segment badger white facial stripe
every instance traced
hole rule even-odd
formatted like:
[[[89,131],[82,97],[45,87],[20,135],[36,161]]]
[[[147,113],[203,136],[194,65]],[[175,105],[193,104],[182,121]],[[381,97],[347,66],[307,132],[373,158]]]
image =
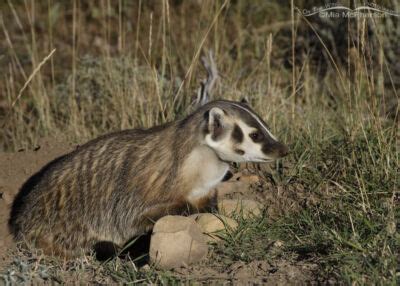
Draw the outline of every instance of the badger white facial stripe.
[[[231,104],[247,112],[256,120],[273,139],[277,141],[277,139],[268,129],[259,119],[256,115],[249,110],[238,104],[232,103]]]

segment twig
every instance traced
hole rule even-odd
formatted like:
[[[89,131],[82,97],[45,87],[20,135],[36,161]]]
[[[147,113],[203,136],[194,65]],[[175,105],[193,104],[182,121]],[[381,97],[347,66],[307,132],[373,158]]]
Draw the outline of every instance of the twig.
[[[207,78],[202,81],[198,90],[197,91],[197,97],[194,103],[196,107],[203,105],[210,101],[211,98],[212,100],[212,92],[211,92],[219,76],[215,61],[214,60],[212,51],[209,51],[207,55],[209,57],[203,56],[201,59],[202,63],[204,67],[207,72]]]

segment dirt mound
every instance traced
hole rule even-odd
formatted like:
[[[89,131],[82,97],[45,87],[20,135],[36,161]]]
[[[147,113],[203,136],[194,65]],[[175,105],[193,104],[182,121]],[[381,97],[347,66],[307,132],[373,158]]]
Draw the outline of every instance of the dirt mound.
[[[0,153],[0,269],[6,264],[9,259],[8,254],[10,253],[14,246],[12,238],[8,230],[7,224],[12,203],[15,196],[24,182],[31,176],[42,168],[47,163],[63,154],[67,153],[73,149],[72,145],[62,141],[60,139],[46,138],[39,141],[39,143],[33,150],[21,150],[15,153]]]

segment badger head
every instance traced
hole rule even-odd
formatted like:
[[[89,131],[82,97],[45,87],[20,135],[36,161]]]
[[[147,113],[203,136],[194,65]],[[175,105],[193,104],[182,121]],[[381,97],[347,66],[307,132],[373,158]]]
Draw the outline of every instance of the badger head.
[[[288,148],[283,144],[272,134],[267,125],[249,106],[243,103],[227,101],[215,101],[205,105],[204,118],[204,131],[205,135],[204,140],[205,144],[214,150],[219,158],[224,161],[235,162],[269,162],[288,155]]]

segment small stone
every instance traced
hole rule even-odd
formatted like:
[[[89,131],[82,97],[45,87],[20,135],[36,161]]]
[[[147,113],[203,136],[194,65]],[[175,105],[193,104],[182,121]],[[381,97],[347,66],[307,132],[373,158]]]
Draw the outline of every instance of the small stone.
[[[239,178],[239,181],[244,182],[249,184],[253,184],[261,182],[260,181],[260,177],[256,175],[244,175]]]
[[[201,213],[199,214],[195,214],[191,216],[196,220],[203,232],[203,233],[207,235],[207,241],[211,242],[212,241],[220,241],[220,232],[228,229],[235,230],[239,224],[233,219],[225,216],[208,213]]]
[[[10,194],[6,192],[2,192],[0,198],[6,205],[8,205],[12,204],[13,199],[11,195]]]
[[[150,262],[160,269],[170,269],[189,265],[200,261],[208,254],[208,248],[205,236],[202,232],[200,227],[193,218],[180,216],[166,216],[157,221],[153,229],[153,233],[151,238],[149,256],[150,254]]]
[[[241,193],[239,194],[244,194],[250,191],[251,187],[251,184],[255,184],[260,182],[260,180],[259,176],[255,175],[247,175],[240,172],[235,174],[234,174],[230,180],[221,183],[216,186],[217,196],[219,198],[223,198],[227,195]]]
[[[228,216],[232,216],[235,213],[242,214],[245,219],[250,217],[255,216],[257,217],[262,215],[262,213],[263,205],[255,201],[246,199],[240,200],[242,199],[224,199],[218,202],[218,208],[219,212]]]
[[[171,233],[180,231],[181,230],[189,229],[193,224],[194,223],[194,219],[183,216],[173,215],[168,215],[163,217],[157,221],[153,228],[153,233],[166,232],[171,232]]]
[[[222,198],[230,194],[240,193],[242,194],[246,193],[250,191],[249,186],[247,183],[239,181],[227,181],[221,183],[216,186],[217,196],[217,198]]]
[[[254,174],[249,174],[241,172],[237,172],[239,173],[235,173],[229,181],[241,181],[250,184],[257,183],[261,182],[259,181],[261,180],[259,176]]]

